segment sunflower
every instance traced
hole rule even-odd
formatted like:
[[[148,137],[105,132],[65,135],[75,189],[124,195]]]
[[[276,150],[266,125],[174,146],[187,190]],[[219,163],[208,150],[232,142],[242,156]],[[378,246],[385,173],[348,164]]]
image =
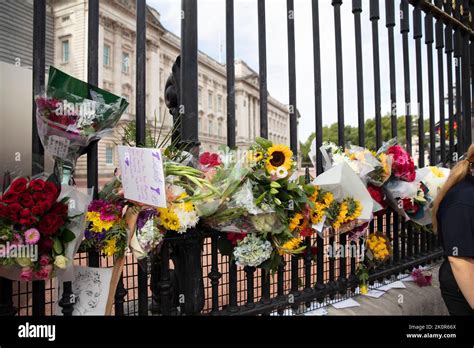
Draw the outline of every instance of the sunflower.
[[[293,164],[293,160],[292,159],[293,153],[288,146],[284,145],[274,145],[269,148],[267,153],[268,155],[266,162],[266,169],[268,173],[275,172],[277,171],[278,167],[283,167],[287,170],[290,170]]]
[[[311,211],[310,215],[312,224],[316,224],[315,225],[321,222],[324,216],[325,211],[325,207],[324,205],[320,203],[316,203],[315,206],[314,210]]]
[[[306,221],[302,213],[296,213],[292,219],[290,221],[289,225],[290,231],[293,231],[301,229],[303,227],[304,227]]]
[[[287,253],[290,254],[300,247],[302,240],[298,238],[292,238],[287,241],[278,249],[278,253],[282,256]]]

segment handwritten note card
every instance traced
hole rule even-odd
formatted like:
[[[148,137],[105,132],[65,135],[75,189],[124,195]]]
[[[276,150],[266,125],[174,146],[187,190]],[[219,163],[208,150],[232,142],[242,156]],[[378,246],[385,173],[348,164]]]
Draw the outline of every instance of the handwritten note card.
[[[118,147],[124,193],[124,198],[157,207],[166,207],[165,179],[161,151],[157,149],[140,148],[123,146]]]

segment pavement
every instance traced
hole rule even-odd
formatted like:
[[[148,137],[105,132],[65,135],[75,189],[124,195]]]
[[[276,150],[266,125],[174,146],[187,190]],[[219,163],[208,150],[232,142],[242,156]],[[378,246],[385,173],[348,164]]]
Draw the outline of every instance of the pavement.
[[[449,315],[447,309],[441,296],[438,275],[440,264],[434,264],[429,270],[433,275],[432,286],[420,287],[412,281],[410,281],[411,277],[402,279],[386,286],[385,291],[372,291],[373,296],[381,296],[377,298],[364,295],[358,295],[346,301],[338,302],[323,308],[304,313],[303,315],[319,315],[348,316],[353,315],[362,316],[371,315],[408,316]],[[347,308],[335,308],[334,306],[341,307],[348,306]],[[393,286],[402,288],[389,288]]]

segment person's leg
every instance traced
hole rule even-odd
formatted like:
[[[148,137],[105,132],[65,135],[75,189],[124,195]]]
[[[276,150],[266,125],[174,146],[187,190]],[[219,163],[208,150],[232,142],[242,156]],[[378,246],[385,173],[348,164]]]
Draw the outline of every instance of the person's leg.
[[[445,261],[441,266],[439,271],[439,275],[440,287],[442,296],[450,315],[456,316],[467,315],[474,315],[474,310],[470,307],[468,303],[464,297],[457,284],[448,261]]]

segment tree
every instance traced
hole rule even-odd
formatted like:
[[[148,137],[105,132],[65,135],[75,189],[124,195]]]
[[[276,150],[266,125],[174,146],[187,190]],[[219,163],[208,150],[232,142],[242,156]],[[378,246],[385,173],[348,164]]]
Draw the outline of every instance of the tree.
[[[371,150],[376,150],[375,123],[375,119],[367,119],[365,122],[365,147]],[[323,142],[329,141],[338,144],[338,123],[334,123],[323,127]],[[359,145],[358,132],[358,127],[353,127],[347,124],[344,129],[345,145],[351,144],[355,145]],[[391,129],[391,115],[389,114],[382,117],[382,141],[386,142],[392,138]],[[406,116],[399,116],[397,119],[397,130],[398,134],[397,138],[399,143],[406,144]],[[310,163],[309,157],[307,157],[312,142],[315,138],[315,133],[312,133],[308,139],[304,143],[300,143],[303,160],[303,164]],[[417,115],[412,118],[412,132],[413,136],[418,136],[418,126]],[[425,134],[429,129],[429,120],[425,119],[424,122],[424,126]]]

